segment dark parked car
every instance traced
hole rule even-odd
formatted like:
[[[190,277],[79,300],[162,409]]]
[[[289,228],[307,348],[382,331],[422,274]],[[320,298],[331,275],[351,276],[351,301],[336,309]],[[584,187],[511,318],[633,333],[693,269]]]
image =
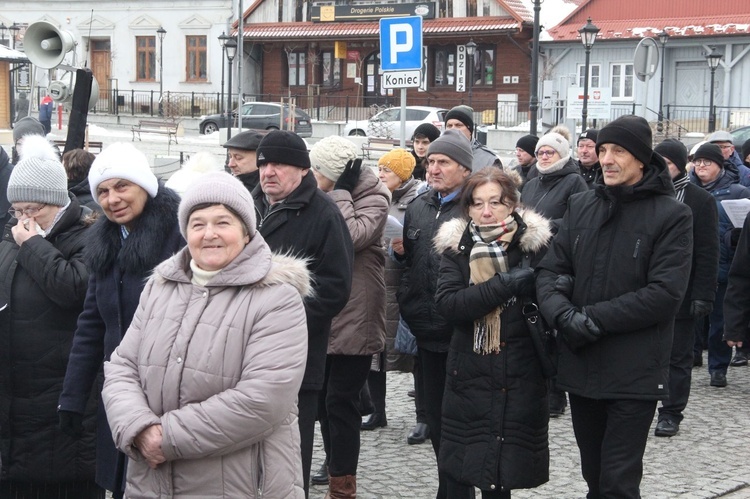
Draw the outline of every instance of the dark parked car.
[[[283,123],[281,117],[282,105],[275,103],[251,102],[242,105],[242,128],[247,129],[257,129],[268,130],[289,129],[288,123],[291,118],[291,112],[288,106],[283,106]],[[200,134],[209,134],[227,127],[227,116],[223,114],[213,114],[215,115],[204,116],[199,124]],[[311,137],[312,133],[311,117],[306,113],[298,108],[294,112],[294,131],[301,137]],[[233,127],[240,126],[236,110],[233,114],[234,121]]]
[[[735,148],[740,154],[741,148],[745,141],[750,140],[750,126],[744,126],[731,131],[730,130],[730,134],[732,135]]]

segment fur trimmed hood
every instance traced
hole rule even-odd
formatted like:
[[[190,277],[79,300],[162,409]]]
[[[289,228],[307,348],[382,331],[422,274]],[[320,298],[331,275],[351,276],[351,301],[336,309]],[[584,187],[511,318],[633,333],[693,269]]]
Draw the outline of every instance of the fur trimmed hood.
[[[525,208],[517,208],[516,213],[521,217],[524,226],[518,226],[522,231],[518,241],[519,247],[524,253],[536,253],[547,246],[552,237],[551,227],[549,220],[532,210]],[[446,222],[441,226],[433,240],[435,250],[441,254],[447,251],[460,253],[459,245],[467,229],[469,221],[463,218],[456,218]]]

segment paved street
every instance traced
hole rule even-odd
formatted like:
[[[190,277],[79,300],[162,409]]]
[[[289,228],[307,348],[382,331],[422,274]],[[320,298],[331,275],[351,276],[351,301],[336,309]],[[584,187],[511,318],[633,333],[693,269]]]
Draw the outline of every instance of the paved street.
[[[706,367],[694,368],[691,398],[679,434],[671,438],[653,437],[653,426],[646,452],[641,492],[644,498],[655,499],[679,498],[694,499],[725,497],[733,499],[750,498],[750,412],[747,405],[750,392],[750,367],[729,368],[727,388],[711,388]],[[362,445],[358,476],[358,497],[362,499],[416,498],[427,499],[434,497],[437,486],[435,459],[430,444],[407,445],[405,438],[414,421],[413,399],[407,396],[412,380],[411,374],[388,373],[387,417],[389,426],[374,431],[362,432]],[[580,471],[578,454],[569,414],[550,421],[550,444],[551,458],[550,481],[538,489],[514,491],[513,498],[583,498],[586,490]],[[322,441],[318,437],[312,471],[317,470],[323,459]],[[322,499],[327,489],[323,486],[312,486],[311,499]]]

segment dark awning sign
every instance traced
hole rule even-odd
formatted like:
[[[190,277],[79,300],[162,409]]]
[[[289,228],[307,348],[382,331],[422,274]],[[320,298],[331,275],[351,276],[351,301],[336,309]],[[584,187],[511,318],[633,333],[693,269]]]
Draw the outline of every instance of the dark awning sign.
[[[390,17],[400,17],[417,15],[427,19],[435,19],[435,7],[434,2],[423,2],[421,3],[387,4],[377,5],[346,5],[324,6],[313,6],[311,21],[318,22],[372,21]]]

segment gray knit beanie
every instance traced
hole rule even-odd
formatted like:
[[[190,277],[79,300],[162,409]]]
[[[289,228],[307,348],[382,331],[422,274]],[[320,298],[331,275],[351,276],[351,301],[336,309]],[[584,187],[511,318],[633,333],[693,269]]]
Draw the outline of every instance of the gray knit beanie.
[[[201,176],[199,181],[192,184],[187,190],[181,200],[178,212],[178,221],[181,234],[187,241],[187,227],[189,216],[195,206],[206,203],[220,204],[232,209],[241,219],[247,228],[250,238],[254,237],[256,230],[256,221],[254,203],[249,191],[242,183],[230,174],[223,172],[210,172]]]
[[[9,203],[28,202],[40,203],[58,206],[67,206],[69,198],[67,187],[67,177],[65,169],[59,161],[47,158],[29,157],[23,159],[14,167],[8,180],[7,195]]]
[[[431,143],[428,149],[427,157],[434,153],[444,154],[468,170],[472,172],[473,158],[473,153],[470,143],[464,134],[457,130],[449,129],[444,132],[440,137]]]
[[[13,140],[15,144],[22,138],[27,135],[37,135],[44,136],[46,135],[44,127],[35,117],[27,116],[17,121],[13,127]]]

